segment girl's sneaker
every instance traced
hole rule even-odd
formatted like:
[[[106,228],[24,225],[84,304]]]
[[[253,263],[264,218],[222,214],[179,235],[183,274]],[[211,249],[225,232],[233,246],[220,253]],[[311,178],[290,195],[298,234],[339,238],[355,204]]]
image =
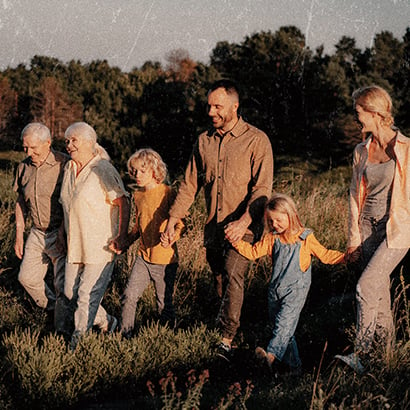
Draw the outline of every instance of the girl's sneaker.
[[[361,374],[365,373],[365,368],[361,362],[357,354],[356,353],[352,353],[348,355],[335,355],[335,358],[340,360],[342,361],[354,370],[356,373]]]
[[[106,327],[101,329],[102,332],[105,333],[111,334],[112,333],[115,331],[118,325],[118,321],[116,317],[112,315],[109,315],[109,319]]]

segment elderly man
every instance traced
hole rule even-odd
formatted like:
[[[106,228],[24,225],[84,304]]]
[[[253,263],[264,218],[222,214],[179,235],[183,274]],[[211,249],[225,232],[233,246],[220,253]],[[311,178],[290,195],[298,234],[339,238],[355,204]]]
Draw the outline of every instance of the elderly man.
[[[51,137],[49,129],[41,123],[30,123],[23,129],[21,136],[24,150],[27,155],[26,159],[19,164],[13,187],[18,194],[15,210],[16,228],[15,253],[22,261],[18,277],[19,281],[38,306],[50,311],[54,310],[54,324],[57,332],[67,333],[67,317],[65,297],[63,292],[64,284],[65,253],[63,243],[59,238],[59,230],[63,220],[63,212],[59,199],[64,167],[69,158],[65,154],[54,151],[51,147]],[[50,262],[54,269],[54,290],[50,289],[45,282],[45,278]],[[27,215],[31,217],[32,226],[25,245],[24,240],[25,223]]]
[[[244,121],[238,114],[239,100],[238,90],[235,84],[228,80],[222,80],[215,83],[208,92],[208,114],[212,122],[212,128],[200,135],[195,145],[183,180],[174,203],[169,212],[170,216],[166,231],[163,235],[163,243],[172,242],[174,238],[174,227],[177,221],[185,216],[200,188],[204,188],[208,216],[205,227],[204,238],[207,260],[214,275],[217,292],[221,299],[220,311],[217,319],[222,335],[222,341],[219,347],[221,356],[229,357],[231,353],[231,344],[239,326],[244,293],[244,279],[249,261],[239,254],[225,238],[236,241],[242,238],[252,243],[261,232],[263,204],[271,194],[273,175],[273,158],[271,144],[265,133]]]

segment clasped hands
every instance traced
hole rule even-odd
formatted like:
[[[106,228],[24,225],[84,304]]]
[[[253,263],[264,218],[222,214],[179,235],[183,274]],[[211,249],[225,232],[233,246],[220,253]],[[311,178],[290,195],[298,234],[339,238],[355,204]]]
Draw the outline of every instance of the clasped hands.
[[[238,242],[242,239],[246,232],[247,228],[247,224],[243,223],[241,220],[237,220],[229,223],[224,227],[225,238],[231,243],[234,244]]]

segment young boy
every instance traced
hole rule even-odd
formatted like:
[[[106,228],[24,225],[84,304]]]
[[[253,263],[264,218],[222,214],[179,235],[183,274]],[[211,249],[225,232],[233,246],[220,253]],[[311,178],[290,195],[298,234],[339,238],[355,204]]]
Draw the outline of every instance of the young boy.
[[[131,337],[134,327],[137,302],[152,279],[155,287],[157,305],[161,323],[167,323],[172,327],[175,323],[175,315],[172,298],[175,278],[178,265],[178,258],[176,244],[161,243],[161,233],[165,229],[168,218],[168,211],[173,200],[173,192],[169,186],[164,183],[167,175],[167,167],[158,153],[151,149],[142,149],[135,152],[129,159],[127,165],[130,176],[135,179],[137,188],[134,193],[135,213],[135,224],[128,236],[125,247],[129,246],[140,237],[140,242],[137,255],[122,300],[122,308],[121,331],[125,337]],[[184,225],[180,220],[177,226],[178,239]]]

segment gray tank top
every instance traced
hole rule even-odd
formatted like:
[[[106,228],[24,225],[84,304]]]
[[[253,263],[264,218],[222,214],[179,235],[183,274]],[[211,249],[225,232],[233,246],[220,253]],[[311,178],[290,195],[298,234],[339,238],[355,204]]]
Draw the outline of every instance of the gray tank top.
[[[362,214],[366,217],[370,217],[379,220],[388,215],[390,207],[391,193],[392,184],[394,176],[395,165],[395,161],[392,159],[384,163],[373,163],[367,162],[364,174],[366,185],[366,196]]]

